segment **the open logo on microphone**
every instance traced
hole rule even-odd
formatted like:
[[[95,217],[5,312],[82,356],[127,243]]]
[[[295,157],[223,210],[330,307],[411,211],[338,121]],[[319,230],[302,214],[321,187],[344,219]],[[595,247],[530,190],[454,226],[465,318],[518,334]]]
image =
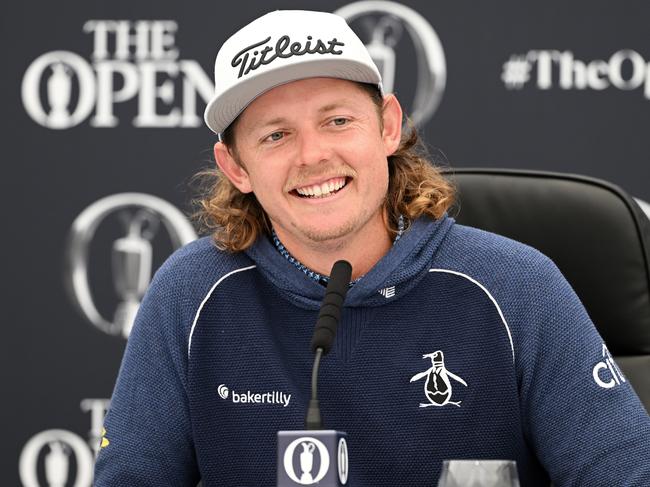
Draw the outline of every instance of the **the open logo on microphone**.
[[[312,437],[301,437],[291,442],[285,451],[283,461],[284,468],[290,479],[299,484],[304,485],[311,485],[316,484],[324,478],[328,471],[330,463],[330,456],[326,446],[319,439]]]

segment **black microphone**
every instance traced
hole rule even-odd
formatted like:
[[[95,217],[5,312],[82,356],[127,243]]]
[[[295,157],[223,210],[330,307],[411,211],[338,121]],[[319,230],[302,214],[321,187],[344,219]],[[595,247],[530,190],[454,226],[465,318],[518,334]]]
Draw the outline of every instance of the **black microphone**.
[[[314,354],[318,348],[323,348],[323,355],[327,355],[331,348],[340,318],[341,309],[348,290],[352,271],[352,267],[350,263],[344,260],[338,260],[333,266],[331,271],[324,298],[322,302],[311,344],[311,349]]]
[[[319,314],[311,344],[311,350],[316,353],[312,374],[312,393],[306,419],[306,429],[301,431],[279,431],[277,438],[278,442],[277,487],[290,487],[315,484],[324,487],[340,487],[347,485],[348,475],[348,454],[346,436],[344,432],[332,430],[324,430],[320,413],[317,389],[318,371],[321,358],[329,352],[332,346],[341,313],[341,309],[348,290],[352,271],[351,265],[346,261],[337,261],[333,266]]]
[[[313,337],[311,343],[312,352],[316,353],[312,373],[312,393],[307,412],[305,423],[307,430],[318,430],[323,428],[319,404],[317,388],[319,364],[322,357],[330,351],[335,335],[340,317],[342,306],[348,291],[352,270],[351,264],[343,259],[334,263],[330,275],[324,298],[322,302]]]

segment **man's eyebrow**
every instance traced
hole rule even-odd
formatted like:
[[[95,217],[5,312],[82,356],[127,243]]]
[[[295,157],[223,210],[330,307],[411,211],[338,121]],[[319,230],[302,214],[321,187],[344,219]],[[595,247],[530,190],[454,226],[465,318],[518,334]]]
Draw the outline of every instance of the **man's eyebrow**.
[[[285,117],[277,117],[267,120],[262,120],[252,126],[251,130],[262,130],[269,126],[287,124],[289,120]],[[339,100],[320,107],[317,112],[322,114],[339,108],[345,106],[349,106],[350,102],[346,100]]]
[[[317,112],[322,113],[327,112],[341,107],[350,105],[350,103],[345,100],[339,100],[341,101],[336,101],[319,108]]]
[[[263,120],[253,125],[252,130],[261,130],[269,126],[287,123],[287,119],[283,117],[277,117],[269,120]]]

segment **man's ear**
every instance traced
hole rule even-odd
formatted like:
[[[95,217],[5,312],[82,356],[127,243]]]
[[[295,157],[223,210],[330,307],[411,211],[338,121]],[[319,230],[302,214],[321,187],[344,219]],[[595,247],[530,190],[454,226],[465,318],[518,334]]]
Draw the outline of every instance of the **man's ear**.
[[[383,122],[383,128],[382,137],[385,149],[386,156],[392,155],[397,149],[401,140],[402,122],[402,109],[396,97],[392,94],[389,94],[384,97],[382,114]]]
[[[252,188],[248,174],[245,170],[235,159],[230,149],[222,142],[217,142],[214,147],[214,154],[216,163],[233,185],[243,193],[248,193],[252,192]]]

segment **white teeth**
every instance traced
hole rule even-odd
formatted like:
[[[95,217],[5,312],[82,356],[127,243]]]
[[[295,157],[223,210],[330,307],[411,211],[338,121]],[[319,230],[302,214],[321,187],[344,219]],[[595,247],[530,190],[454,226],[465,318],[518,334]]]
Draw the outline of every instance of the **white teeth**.
[[[295,189],[297,193],[303,196],[308,196],[313,198],[326,197],[331,193],[338,190],[346,185],[345,178],[337,178],[324,183],[319,185],[315,185],[298,188]]]

